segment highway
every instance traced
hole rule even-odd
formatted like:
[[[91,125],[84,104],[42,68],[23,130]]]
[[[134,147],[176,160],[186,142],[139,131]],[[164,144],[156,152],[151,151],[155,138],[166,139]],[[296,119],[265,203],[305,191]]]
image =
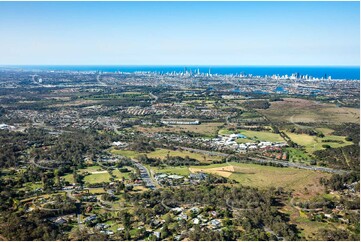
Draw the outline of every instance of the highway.
[[[197,149],[191,148],[180,146],[175,146],[175,148],[189,151],[197,153],[206,154],[204,155],[216,156],[227,157],[230,155],[228,154],[222,153],[220,152],[204,150]]]
[[[106,87],[104,86],[108,86],[106,83],[101,81],[100,78],[101,74],[98,74],[96,78],[97,82],[101,85],[100,86]]]
[[[296,168],[309,170],[318,171],[336,174],[341,174],[350,173],[350,171],[341,170],[339,169],[335,169],[324,167],[314,166],[301,164],[297,163],[282,161],[270,159],[258,158],[253,157],[249,157],[249,159],[256,161],[260,163],[266,163],[271,162],[277,164],[283,165],[283,166]]]
[[[309,170],[325,172],[327,173],[340,174],[350,173],[352,171],[348,171],[339,169],[335,169],[324,167],[314,166],[296,163],[278,160],[269,159],[256,157],[247,157],[250,159],[256,161],[260,163],[267,163],[271,162],[273,163],[282,165],[286,167],[290,167]],[[234,156],[234,153],[233,155],[217,152],[196,149],[184,147],[175,146],[178,148],[185,150],[191,151],[196,153],[200,153],[209,155],[213,155],[225,157]]]

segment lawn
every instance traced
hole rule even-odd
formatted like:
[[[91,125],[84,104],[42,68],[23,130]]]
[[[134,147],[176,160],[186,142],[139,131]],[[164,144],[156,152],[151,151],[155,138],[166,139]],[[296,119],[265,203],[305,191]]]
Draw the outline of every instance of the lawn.
[[[67,174],[67,175],[60,177],[62,178],[66,181],[72,184],[74,183],[73,174]]]
[[[116,180],[122,180],[123,176],[125,179],[129,179],[129,175],[131,172],[132,168],[127,167],[130,172],[125,172],[123,173],[121,172],[117,169],[113,170],[113,174],[116,178]]]
[[[238,144],[247,143],[252,143],[255,141],[251,139],[241,138],[239,138],[235,140]]]
[[[147,166],[147,168],[151,170],[153,174],[157,173],[161,173],[174,174],[185,176],[189,176],[190,172],[188,168],[189,167],[184,166],[178,167],[166,167],[163,169],[159,167],[157,167]]]
[[[228,129],[220,129],[218,133],[220,135],[229,135],[234,133],[237,131],[233,131]]]
[[[109,173],[107,171],[106,173],[94,174],[88,175],[84,177],[84,182],[92,184],[96,183],[109,182],[111,177]]]
[[[98,166],[91,166],[87,167],[83,169],[79,169],[79,173],[89,172],[90,173],[100,171],[104,171],[104,169],[102,167]]]
[[[104,188],[89,188],[89,193],[94,194],[103,194],[105,192]]]

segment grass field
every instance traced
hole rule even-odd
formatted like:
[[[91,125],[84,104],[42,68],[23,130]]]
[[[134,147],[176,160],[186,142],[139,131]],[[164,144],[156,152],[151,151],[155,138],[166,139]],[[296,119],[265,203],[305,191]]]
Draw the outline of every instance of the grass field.
[[[307,162],[311,160],[311,157],[305,152],[299,149],[291,148],[286,148],[287,152],[288,150],[289,157],[289,161],[294,162]]]
[[[306,152],[310,154],[314,152],[315,151],[324,149],[326,149],[321,146],[326,145],[328,145],[333,148],[336,148],[345,146],[353,144],[352,142],[348,141],[345,140],[346,136],[341,136],[329,135],[334,131],[331,129],[315,129],[319,131],[324,131],[325,137],[321,138],[320,138],[316,136],[312,136],[305,134],[295,134],[290,132],[284,131],[291,139],[294,142],[305,147]],[[328,140],[333,140],[330,142],[324,142]]]
[[[247,143],[252,143],[255,141],[251,139],[241,138],[239,138],[235,140],[238,144]]]
[[[88,167],[83,169],[79,169],[79,173],[88,172],[90,173],[100,171],[104,171],[104,169],[99,166],[90,166]]]
[[[187,156],[198,160],[203,163],[210,163],[213,161],[218,161],[222,159],[221,157],[217,156],[213,156],[205,155],[197,153],[193,153],[189,151],[177,150],[160,149],[156,149],[155,151],[147,153],[140,153],[135,151],[123,150],[112,150],[111,152],[114,154],[125,156],[131,158],[135,158],[140,155],[142,154],[146,154],[149,158],[158,158],[163,159],[167,157],[168,151],[170,156],[179,156],[184,158]]]
[[[335,131],[333,129],[327,128],[315,128],[315,130],[321,132],[326,136],[326,135],[330,135]]]
[[[28,189],[31,190],[33,190],[38,189],[43,187],[43,185],[39,182],[40,183],[29,182],[28,183],[24,183],[23,186]]]
[[[292,123],[302,123],[300,122],[309,123],[317,122],[334,123],[342,123],[346,122],[359,123],[360,121],[360,113],[359,109],[354,108],[342,107],[338,107],[334,104],[330,104],[322,103],[316,101],[294,98],[286,98],[282,101],[272,102],[270,108],[263,110],[258,111],[267,116],[270,120],[278,122],[283,122],[287,120]]]
[[[93,194],[97,194],[104,193],[105,192],[104,188],[90,188],[89,191],[89,193]]]
[[[131,172],[132,168],[127,167],[130,172],[125,172],[123,173],[121,172],[117,169],[113,170],[113,174],[116,178],[116,180],[122,180],[123,176],[125,179],[129,179],[129,175]]]
[[[61,177],[64,179],[64,180],[72,184],[74,183],[73,174],[68,174],[64,176]]]
[[[84,182],[90,183],[91,184],[105,182],[109,182],[111,177],[109,173],[107,171],[106,173],[94,174],[88,175],[84,177]]]
[[[220,123],[215,122],[211,123],[202,123],[198,125],[175,125],[159,127],[150,127],[134,126],[135,129],[141,132],[145,131],[154,133],[165,132],[179,133],[183,131],[187,131],[197,133],[203,136],[208,137],[212,137],[216,134],[219,129],[223,124],[224,123]]]
[[[238,181],[242,185],[257,187],[261,188],[270,187],[283,187],[287,189],[293,189],[304,192],[304,188],[306,187],[310,193],[323,191],[323,187],[319,183],[319,179],[322,177],[329,177],[329,174],[306,170],[291,168],[282,168],[252,164],[247,164],[232,162],[225,164],[217,164],[206,166],[196,166],[189,168],[194,172],[199,171],[216,174]]]
[[[238,130],[234,131],[226,129],[223,129],[219,130],[219,135],[224,135],[236,133],[245,135],[247,138],[245,139],[241,138],[237,139],[237,143],[242,143],[258,141],[280,142],[284,141],[281,136],[275,133],[273,133],[269,131],[260,131],[242,130]]]
[[[112,154],[119,155],[131,158],[135,158],[141,154],[145,154],[144,153],[140,153],[135,151],[129,150],[119,150],[113,149],[110,151]]]
[[[179,167],[166,167],[163,169],[159,167],[153,167],[147,166],[147,168],[151,170],[154,173],[152,174],[158,173],[162,173],[175,174],[184,176],[188,176],[190,173],[190,169],[189,171],[188,167],[183,166]]]

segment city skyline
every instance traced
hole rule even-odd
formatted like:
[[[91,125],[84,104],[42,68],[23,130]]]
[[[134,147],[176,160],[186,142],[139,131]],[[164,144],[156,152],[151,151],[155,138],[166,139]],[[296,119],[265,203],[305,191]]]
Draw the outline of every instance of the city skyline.
[[[2,36],[0,43],[0,65],[180,65],[214,65],[305,66],[360,66],[360,57],[359,2],[199,2],[0,2],[0,29]]]

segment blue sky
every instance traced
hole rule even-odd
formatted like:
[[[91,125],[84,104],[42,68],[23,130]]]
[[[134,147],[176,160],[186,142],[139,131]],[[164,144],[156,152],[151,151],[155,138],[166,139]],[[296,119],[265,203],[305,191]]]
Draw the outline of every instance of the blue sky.
[[[95,64],[144,65],[355,65],[360,66],[360,10],[359,2],[131,2],[0,2],[0,65],[17,64],[21,65],[32,64],[64,65],[68,64],[89,65]]]

